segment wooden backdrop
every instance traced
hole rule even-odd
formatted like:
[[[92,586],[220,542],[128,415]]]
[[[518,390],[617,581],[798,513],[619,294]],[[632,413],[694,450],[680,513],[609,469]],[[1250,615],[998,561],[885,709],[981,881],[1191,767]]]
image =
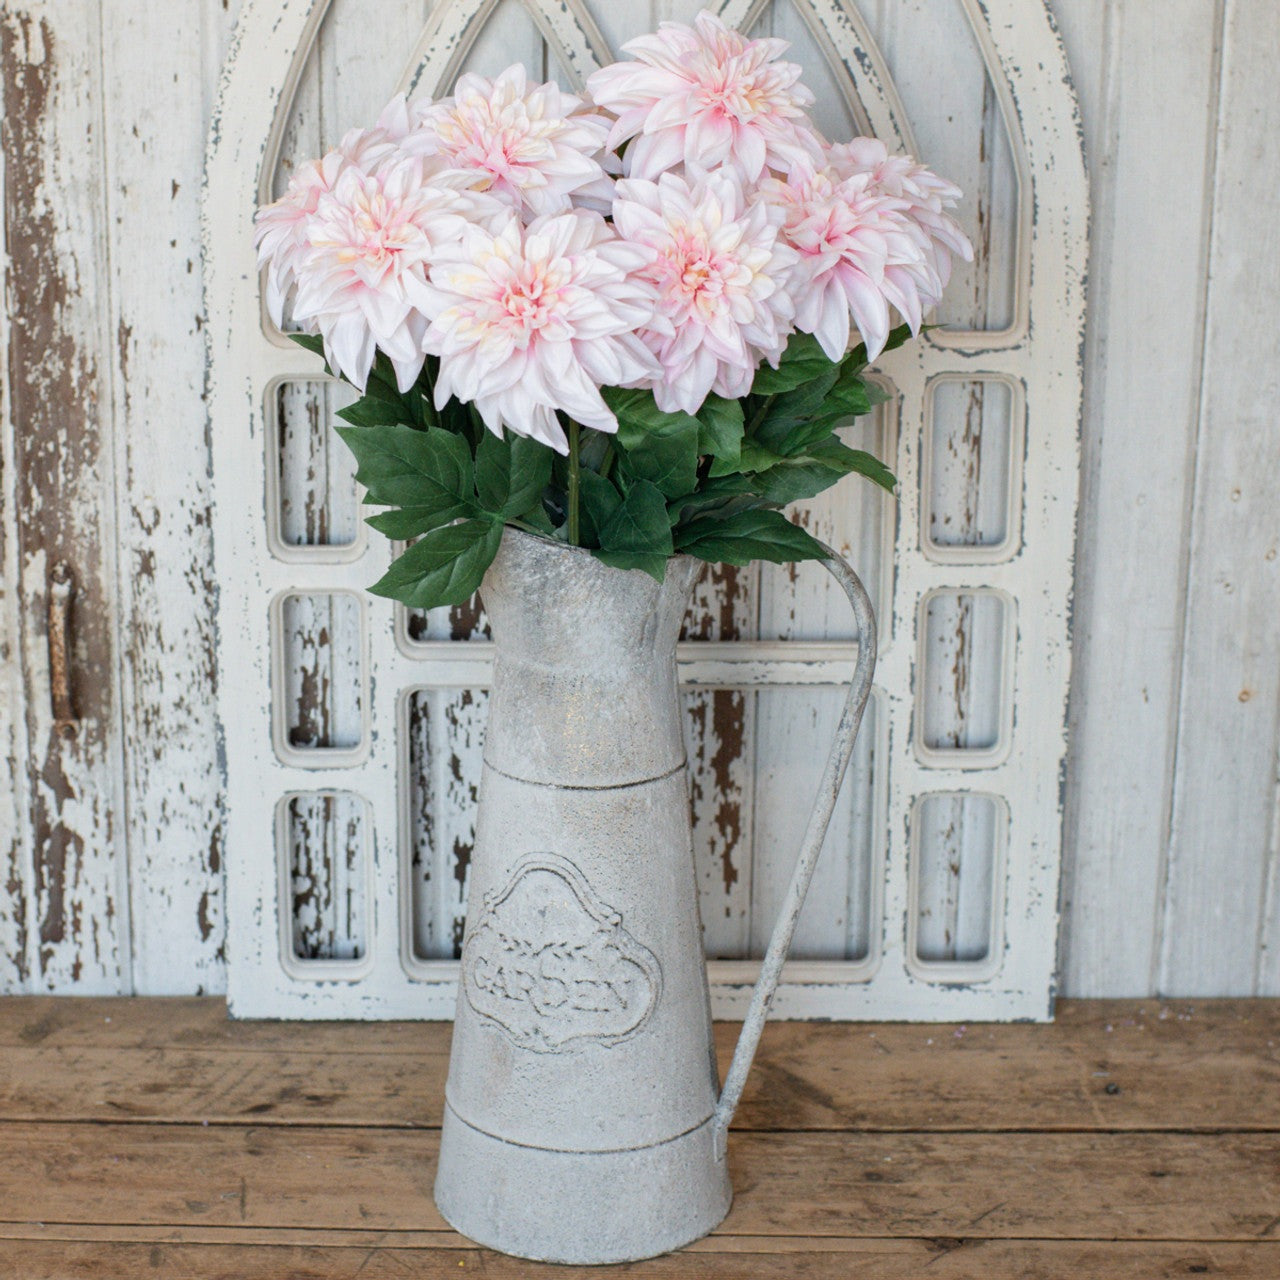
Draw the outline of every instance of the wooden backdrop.
[[[234,0],[34,0],[0,7],[3,83],[4,381],[0,752],[14,764],[0,775],[0,985],[9,990],[215,992],[224,986],[220,760],[211,693],[214,644],[198,204],[210,108],[237,5]],[[1280,906],[1274,881],[1280,618],[1276,563],[1280,438],[1275,421],[1280,246],[1270,205],[1280,184],[1280,114],[1269,66],[1280,23],[1270,0],[1054,0],[1082,105],[1093,186],[1094,224],[1075,619],[1075,667],[1063,885],[1062,990],[1074,995],[1280,993]],[[72,729],[59,721],[47,638],[61,564],[73,578]],[[864,6],[911,43],[931,39],[925,0],[877,0]]]

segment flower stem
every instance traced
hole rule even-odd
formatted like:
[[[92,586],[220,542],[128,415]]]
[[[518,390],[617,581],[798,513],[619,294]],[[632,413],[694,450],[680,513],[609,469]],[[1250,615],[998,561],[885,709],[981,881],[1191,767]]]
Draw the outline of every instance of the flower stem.
[[[567,500],[568,504],[567,521],[568,543],[573,546],[580,546],[579,493],[580,461],[579,452],[580,426],[575,420],[570,419],[568,429],[569,451],[568,482]]]

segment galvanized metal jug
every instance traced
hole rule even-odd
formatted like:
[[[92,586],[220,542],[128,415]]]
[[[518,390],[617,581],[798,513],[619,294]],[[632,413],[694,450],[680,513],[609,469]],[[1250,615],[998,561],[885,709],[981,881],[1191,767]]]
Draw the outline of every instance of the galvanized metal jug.
[[[723,1220],[731,1201],[725,1139],[850,755],[870,686],[876,643],[872,608],[854,573],[833,554],[828,564],[853,601],[861,638],[854,680],[795,872],[723,1090],[719,1090],[692,851],[687,774],[675,661],[676,642],[702,562],[680,556],[670,561],[662,585],[642,572],[608,568],[586,552],[508,529],[481,590],[497,646],[435,1200],[442,1214],[459,1232],[500,1251],[540,1260],[595,1265],[653,1256],[699,1238]]]

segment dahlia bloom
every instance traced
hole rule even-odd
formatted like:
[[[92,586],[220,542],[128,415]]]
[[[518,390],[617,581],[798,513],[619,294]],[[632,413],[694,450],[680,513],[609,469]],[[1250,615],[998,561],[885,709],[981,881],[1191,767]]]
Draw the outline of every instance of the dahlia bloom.
[[[907,156],[890,155],[884,143],[874,138],[859,138],[827,148],[828,164],[843,179],[866,174],[872,189],[900,203],[899,216],[906,230],[915,238],[921,249],[921,261],[910,265],[889,264],[885,271],[884,288],[887,298],[911,325],[913,332],[918,331],[923,313],[936,306],[951,275],[953,253],[965,261],[973,261],[973,248],[954,218],[947,213],[961,197],[960,189]]]
[[[664,174],[655,182],[629,178],[618,182],[613,217],[622,238],[650,252],[650,262],[639,272],[656,290],[656,312],[645,320],[639,334],[661,365],[661,374],[650,384],[657,404],[664,411],[697,412],[709,391],[730,399],[748,394],[759,361],[777,364],[792,328],[793,302],[786,285],[797,255],[779,240],[779,217],[764,202],[748,202],[738,181],[727,172],[710,175],[693,184],[673,174]]]
[[[291,178],[284,194],[275,202],[259,210],[255,218],[259,268],[266,268],[266,301],[269,315],[279,328],[284,324],[284,301],[298,279],[298,262],[307,246],[307,223],[315,211],[320,197],[332,189],[340,174],[349,166],[370,170],[392,158],[410,125],[404,95],[397,95],[384,109],[372,130],[351,129],[342,139],[339,146],[322,157],[305,163]]]
[[[296,256],[297,293],[294,318],[323,336],[328,363],[363,392],[377,347],[391,360],[401,392],[412,387],[425,360],[421,342],[427,323],[417,306],[416,290],[425,284],[428,269],[441,246],[457,240],[483,198],[440,183],[424,182],[420,165],[410,158],[383,165],[370,172],[350,163],[342,170],[330,189],[321,193],[303,227],[304,243]]]
[[[835,171],[803,164],[794,168],[785,182],[770,178],[760,185],[764,199],[782,214],[782,235],[799,257],[793,290],[796,301],[795,327],[814,335],[831,361],[841,360],[850,343],[850,318],[858,328],[872,360],[882,351],[890,331],[890,316],[884,286],[887,271],[892,267],[922,263],[920,248],[899,217],[902,203],[877,192],[866,173],[841,179]]]
[[[419,105],[415,110],[416,126],[402,144],[407,153],[433,157],[449,167],[472,173],[475,185],[530,217],[566,211],[578,203],[607,211],[612,185],[602,163],[609,123],[577,97],[563,92],[553,83],[530,85],[524,67],[514,64],[493,81],[472,73],[459,77],[453,97]]]
[[[626,174],[633,178],[652,179],[683,164],[691,175],[731,165],[747,183],[757,180],[768,167],[784,171],[801,160],[821,158],[821,143],[803,111],[815,101],[811,92],[799,83],[801,67],[778,60],[789,44],[777,38],[751,40],[726,26],[722,20],[704,11],[697,16],[692,27],[672,22],[662,23],[657,33],[632,40],[622,47],[637,60],[615,63],[593,73],[587,83],[592,100],[618,117],[607,139],[611,149],[632,138],[623,160]]]
[[[526,229],[515,212],[505,212],[489,227],[472,223],[436,256],[429,283],[416,290],[423,310],[431,321],[422,339],[424,350],[441,358],[434,400],[442,408],[451,395],[475,405],[488,428],[500,437],[505,428],[536,439],[566,454],[569,446],[556,416],[557,409],[602,432],[617,432],[617,420],[600,395],[601,385],[633,386],[657,373],[653,357],[633,332],[653,317],[653,289],[636,275],[649,256],[643,250],[620,241],[602,217],[584,209],[535,219]]]

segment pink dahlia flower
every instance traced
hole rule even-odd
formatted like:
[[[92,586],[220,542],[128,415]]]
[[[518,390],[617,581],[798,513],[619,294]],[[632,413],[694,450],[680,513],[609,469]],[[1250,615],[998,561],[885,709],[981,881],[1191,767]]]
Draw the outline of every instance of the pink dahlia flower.
[[[710,391],[730,399],[747,394],[761,359],[776,366],[792,327],[793,303],[786,286],[797,255],[779,240],[779,216],[763,202],[748,203],[736,178],[728,171],[707,176],[693,185],[675,174],[664,174],[655,182],[628,178],[618,182],[613,217],[621,236],[648,251],[652,260],[641,272],[658,293],[656,313],[639,332],[662,368],[652,385],[654,397],[661,410],[696,413]]]
[[[535,219],[526,229],[513,211],[500,216],[491,226],[469,225],[459,240],[442,248],[423,293],[423,309],[431,320],[423,339],[424,350],[441,358],[435,393],[437,406],[442,407],[451,395],[474,404],[489,429],[500,436],[506,428],[567,453],[568,443],[555,413],[558,409],[583,424],[609,433],[617,430],[617,420],[600,395],[601,385],[634,385],[656,373],[653,358],[633,332],[653,316],[652,289],[635,275],[648,258],[642,250],[619,241],[610,226],[595,212],[576,210]]]
[[[533,216],[562,212],[580,204],[607,210],[612,185],[602,163],[609,123],[577,97],[563,92],[554,84],[529,84],[524,67],[514,64],[493,81],[471,73],[459,77],[453,97],[417,106],[417,126],[403,144],[407,153],[435,157],[445,165],[472,173],[477,188],[486,190],[513,208]]]
[[[901,203],[898,215],[921,248],[920,261],[910,264],[888,264],[883,285],[886,296],[916,332],[925,313],[937,305],[952,273],[952,254],[972,262],[973,248],[957,222],[945,211],[954,207],[961,195],[960,189],[907,156],[890,155],[884,143],[874,138],[860,138],[828,148],[828,164],[841,179],[866,174],[873,190]]]
[[[637,60],[614,63],[595,72],[587,81],[592,100],[618,117],[608,137],[611,148],[633,138],[624,156],[625,171],[631,177],[650,179],[684,164],[691,175],[733,165],[747,183],[757,180],[768,167],[784,171],[803,159],[821,160],[821,143],[803,109],[814,101],[812,93],[799,82],[801,67],[778,60],[789,44],[777,38],[750,40],[704,10],[691,27],[672,22],[662,23],[657,33],[632,40],[622,47]]]
[[[384,165],[370,173],[352,164],[343,169],[330,189],[322,193],[305,224],[305,245],[297,255],[295,318],[323,336],[328,363],[363,391],[378,347],[391,359],[401,392],[411,388],[425,360],[420,342],[427,323],[416,307],[417,291],[424,286],[429,266],[443,247],[459,238],[482,198],[439,183],[423,183],[420,165],[411,159]]]
[[[297,281],[298,260],[307,247],[307,225],[322,195],[331,190],[339,176],[349,166],[370,170],[393,158],[409,126],[408,113],[403,95],[398,95],[384,108],[373,130],[351,129],[336,148],[319,159],[306,162],[292,177],[283,196],[259,210],[255,218],[259,268],[266,267],[266,299],[269,314],[276,325],[283,327],[285,300]]]
[[[876,191],[867,174],[840,179],[834,171],[801,164],[792,170],[786,182],[770,178],[760,185],[763,198],[782,213],[782,235],[800,258],[792,288],[796,301],[795,327],[815,336],[830,360],[840,360],[850,345],[850,318],[858,328],[872,360],[882,351],[890,330],[890,316],[884,290],[885,275],[891,265],[921,263],[921,249],[898,215],[901,204]]]

